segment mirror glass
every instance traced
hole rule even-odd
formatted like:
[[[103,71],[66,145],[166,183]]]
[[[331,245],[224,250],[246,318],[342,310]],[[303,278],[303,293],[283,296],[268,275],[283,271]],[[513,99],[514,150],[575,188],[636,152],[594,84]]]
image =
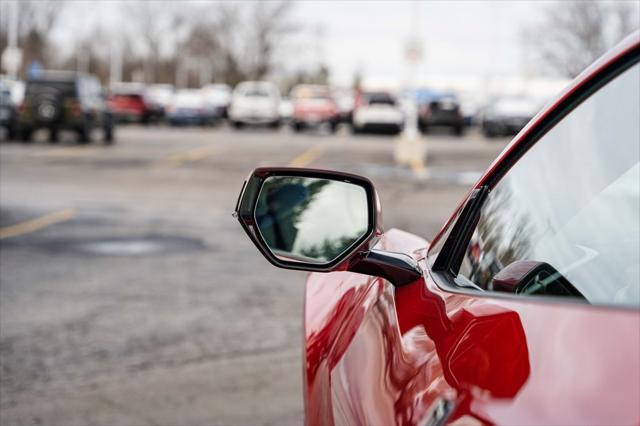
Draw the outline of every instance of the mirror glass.
[[[271,176],[266,179],[260,191],[256,205],[255,216],[257,226],[261,235],[271,252],[277,257],[284,260],[321,264],[329,263],[345,252],[359,239],[368,233],[368,202],[365,188],[355,184],[333,180],[292,176]]]

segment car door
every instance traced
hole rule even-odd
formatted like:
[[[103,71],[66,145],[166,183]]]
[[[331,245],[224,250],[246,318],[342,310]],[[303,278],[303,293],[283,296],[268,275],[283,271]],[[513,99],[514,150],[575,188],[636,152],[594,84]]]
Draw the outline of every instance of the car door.
[[[396,230],[387,231],[378,244],[381,249],[410,254],[424,270],[423,278],[397,288],[382,279],[345,272],[309,275],[305,299],[305,395],[307,424],[637,424],[640,420],[640,268],[640,123],[640,43],[635,37],[580,76],[559,99],[541,113],[521,132],[478,183],[431,245],[419,237]]]

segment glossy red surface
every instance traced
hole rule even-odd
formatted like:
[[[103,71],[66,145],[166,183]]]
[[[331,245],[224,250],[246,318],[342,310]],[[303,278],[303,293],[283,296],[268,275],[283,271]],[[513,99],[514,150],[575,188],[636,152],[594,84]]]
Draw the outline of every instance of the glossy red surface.
[[[438,287],[426,263],[428,244],[425,240],[398,230],[390,230],[380,238],[377,248],[409,254],[417,260],[425,273],[424,278],[396,289],[382,279],[346,272],[310,275],[307,282],[305,301],[305,388],[305,408],[308,425],[357,424],[426,424],[438,419],[445,400],[451,408],[445,423],[459,425],[490,424],[526,425],[539,424],[567,425],[588,424],[640,424],[640,312],[539,299],[498,298],[489,293],[471,294],[454,293]],[[539,114],[534,121],[542,119],[562,99],[623,53],[640,45],[637,35],[604,57],[576,80],[557,100]],[[505,155],[524,139],[535,123],[530,123],[510,144],[477,185],[501,167]]]
[[[429,277],[396,289],[379,279],[345,272],[329,274],[311,274],[307,284],[305,324],[306,410],[308,425],[347,424],[422,424],[442,398],[454,402],[454,409],[448,421],[453,424],[638,424],[640,420],[640,313],[628,310],[599,308],[567,303],[496,299],[443,292]],[[401,231],[390,230],[381,241],[380,248],[411,253],[426,267],[424,257],[426,242]],[[625,350],[614,350],[621,345]]]

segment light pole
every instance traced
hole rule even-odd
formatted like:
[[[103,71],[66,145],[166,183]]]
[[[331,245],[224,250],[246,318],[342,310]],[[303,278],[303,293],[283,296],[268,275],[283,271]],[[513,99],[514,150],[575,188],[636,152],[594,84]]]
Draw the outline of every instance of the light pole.
[[[422,179],[427,178],[427,171],[424,164],[426,159],[427,151],[427,146],[418,129],[418,107],[414,92],[418,89],[418,75],[419,65],[422,61],[423,51],[422,41],[419,35],[418,27],[420,20],[420,2],[412,3],[410,34],[406,42],[405,49],[405,56],[408,72],[408,79],[406,87],[410,95],[407,97],[405,105],[405,122],[403,131],[396,143],[394,155],[397,163],[409,165],[417,178]]]
[[[19,13],[18,9],[19,5],[17,0],[7,2],[9,8],[8,33],[7,48],[2,53],[1,61],[8,74],[12,78],[17,78],[18,72],[22,63],[22,51],[18,47],[18,25]]]

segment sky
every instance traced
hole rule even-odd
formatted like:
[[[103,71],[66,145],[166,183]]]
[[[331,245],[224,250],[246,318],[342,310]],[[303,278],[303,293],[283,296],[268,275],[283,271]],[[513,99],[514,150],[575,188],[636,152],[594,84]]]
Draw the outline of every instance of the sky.
[[[451,0],[447,1],[425,0],[421,1],[357,0],[344,1],[328,0],[294,0],[292,19],[303,30],[294,38],[305,48],[296,50],[281,67],[288,70],[307,67],[315,62],[328,64],[331,82],[340,85],[350,85],[358,72],[367,80],[394,83],[427,77],[434,79],[463,79],[470,76],[477,79],[504,78],[535,74],[541,70],[528,53],[523,37],[524,30],[540,22],[544,8],[553,5],[553,0]],[[80,0],[67,3],[62,20],[66,24],[57,28],[54,38],[63,46],[72,43],[76,35],[89,32],[98,25],[104,28],[127,28],[119,2],[111,0]],[[196,8],[211,2],[184,0],[178,3],[158,0],[150,4],[183,9]],[[419,40],[421,56],[418,63],[409,64],[406,57],[406,48],[409,40]]]
[[[525,72],[522,36],[522,29],[536,21],[542,2],[513,1],[414,1],[370,1],[331,2],[327,1],[303,1],[298,3],[295,12],[296,16],[311,27],[320,26],[323,30],[321,54],[329,65],[334,79],[338,81],[350,80],[358,69],[366,77],[389,79],[410,75],[411,68],[406,59],[407,40],[418,38],[422,45],[422,60],[415,67],[420,74],[451,75],[511,75]]]

